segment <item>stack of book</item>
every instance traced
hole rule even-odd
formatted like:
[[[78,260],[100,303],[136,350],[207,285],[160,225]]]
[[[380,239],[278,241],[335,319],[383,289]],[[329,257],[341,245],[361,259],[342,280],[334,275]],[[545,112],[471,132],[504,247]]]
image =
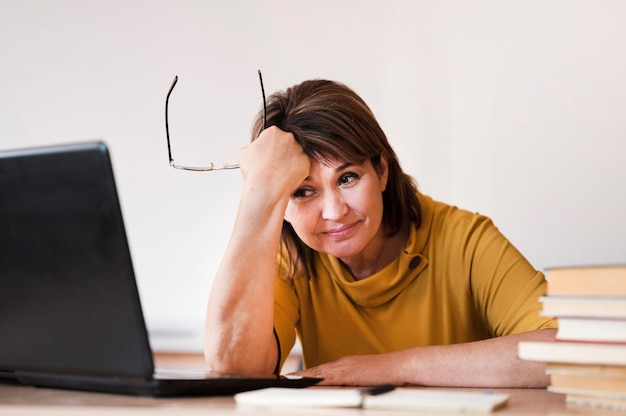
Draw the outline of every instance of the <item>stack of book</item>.
[[[626,411],[626,265],[610,266],[557,268],[546,270],[548,285],[547,294],[540,299],[543,306],[542,315],[553,317],[558,320],[559,328],[554,342],[520,342],[519,347],[519,357],[526,360],[546,362],[551,381],[549,390],[565,394],[568,405],[600,408]]]

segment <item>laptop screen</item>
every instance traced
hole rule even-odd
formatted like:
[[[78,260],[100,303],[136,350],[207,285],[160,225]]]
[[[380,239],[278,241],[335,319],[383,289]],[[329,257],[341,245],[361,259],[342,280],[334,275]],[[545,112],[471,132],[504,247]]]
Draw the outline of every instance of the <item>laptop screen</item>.
[[[0,152],[0,337],[0,371],[22,371],[52,373],[97,375],[149,379],[153,372],[153,363],[142,313],[108,152],[103,142]]]

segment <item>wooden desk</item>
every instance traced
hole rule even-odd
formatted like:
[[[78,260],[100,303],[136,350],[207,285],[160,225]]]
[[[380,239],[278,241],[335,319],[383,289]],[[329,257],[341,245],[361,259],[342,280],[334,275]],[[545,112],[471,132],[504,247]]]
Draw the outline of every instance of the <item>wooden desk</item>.
[[[232,397],[151,398],[39,388],[0,383],[0,415],[15,415],[72,416],[77,415],[110,416],[118,415],[153,416],[174,414],[179,415],[210,415],[214,416],[231,415],[300,415],[304,416],[311,415],[339,416],[344,415],[372,415],[381,416],[389,414],[398,416],[411,415],[424,415],[429,413],[351,409],[295,409],[291,408],[261,409],[238,407]],[[543,389],[499,389],[498,392],[509,393],[511,397],[508,404],[492,414],[521,415],[552,415],[581,414],[580,409],[567,409],[563,395],[548,392]],[[203,362],[197,356],[183,355],[162,355],[156,358],[157,364],[170,365],[187,365],[202,366]],[[598,414],[590,410],[588,414]],[[438,412],[439,415],[451,414]],[[473,389],[458,389],[468,391]]]

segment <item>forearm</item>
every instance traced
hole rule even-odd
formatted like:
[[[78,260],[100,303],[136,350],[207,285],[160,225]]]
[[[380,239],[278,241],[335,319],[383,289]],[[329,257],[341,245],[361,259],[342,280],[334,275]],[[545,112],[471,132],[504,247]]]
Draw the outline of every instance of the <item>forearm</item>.
[[[544,387],[548,385],[550,379],[545,374],[545,364],[520,360],[517,355],[517,344],[523,340],[554,340],[555,329],[545,329],[525,333],[501,337],[475,342],[442,346],[422,347],[402,352],[406,357],[398,357],[398,370],[400,374],[399,378],[407,383],[434,386],[482,387]],[[406,359],[406,365],[399,364]]]
[[[416,347],[399,351],[381,354],[349,356],[299,372],[300,375],[325,378],[321,384],[367,386],[387,383],[397,385],[413,384],[426,386],[511,388],[520,387],[544,387],[548,385],[549,380],[545,373],[545,364],[520,360],[517,356],[517,344],[523,340],[554,340],[555,329],[544,329],[515,335],[499,337],[481,341],[448,345]]]
[[[210,366],[215,370],[269,373],[273,372],[277,357],[277,349],[273,333],[273,281],[276,269],[276,259],[284,210],[284,202],[273,200],[262,194],[260,190],[245,188],[231,237],[214,281],[207,310],[205,340],[205,355]]]

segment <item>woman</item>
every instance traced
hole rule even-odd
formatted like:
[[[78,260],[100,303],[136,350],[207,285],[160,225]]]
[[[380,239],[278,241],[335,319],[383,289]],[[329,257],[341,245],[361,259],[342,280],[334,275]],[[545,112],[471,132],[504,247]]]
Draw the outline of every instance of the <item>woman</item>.
[[[305,369],[296,374],[325,378],[322,384],[340,385],[413,384],[437,386],[541,387],[549,383],[542,364],[517,359],[517,343],[522,340],[552,340],[557,323],[539,316],[539,296],[545,292],[545,279],[500,233],[488,218],[438,202],[418,192],[411,178],[403,173],[395,154],[369,108],[358,95],[340,83],[314,79],[268,97],[267,122],[270,127],[263,131],[260,113],[255,122],[250,145],[238,152],[245,183],[232,235],[214,282],[207,309],[205,354],[211,367],[220,371],[278,373],[298,334],[301,342]]]

